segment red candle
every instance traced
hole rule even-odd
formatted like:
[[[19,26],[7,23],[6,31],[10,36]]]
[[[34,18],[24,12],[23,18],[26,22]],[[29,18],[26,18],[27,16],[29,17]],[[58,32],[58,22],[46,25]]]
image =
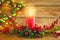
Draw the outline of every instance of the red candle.
[[[35,14],[36,10],[35,12],[35,7],[31,6],[27,6],[25,7],[26,19],[26,24],[28,27],[29,28],[33,28],[35,25]]]
[[[26,17],[26,24],[29,28],[33,28],[35,25],[35,17]]]

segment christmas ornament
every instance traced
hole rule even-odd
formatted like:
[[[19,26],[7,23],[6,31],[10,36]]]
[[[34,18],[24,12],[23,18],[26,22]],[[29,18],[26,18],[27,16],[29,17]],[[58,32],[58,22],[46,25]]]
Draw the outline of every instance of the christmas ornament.
[[[3,29],[3,33],[7,34],[8,32],[9,34],[10,28],[11,27],[6,27]]]
[[[41,32],[43,30],[42,26],[38,26],[40,27],[37,27],[37,31]]]

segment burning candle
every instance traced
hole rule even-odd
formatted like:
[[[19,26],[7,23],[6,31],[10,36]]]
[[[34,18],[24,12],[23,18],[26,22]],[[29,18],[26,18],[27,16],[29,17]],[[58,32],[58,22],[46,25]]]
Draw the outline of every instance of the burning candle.
[[[36,11],[34,7],[32,6],[27,6],[25,10],[26,16],[26,24],[28,27],[29,28],[33,28],[35,25],[35,13]]]
[[[35,18],[33,17],[26,17],[26,25],[30,28],[31,28],[35,26]]]

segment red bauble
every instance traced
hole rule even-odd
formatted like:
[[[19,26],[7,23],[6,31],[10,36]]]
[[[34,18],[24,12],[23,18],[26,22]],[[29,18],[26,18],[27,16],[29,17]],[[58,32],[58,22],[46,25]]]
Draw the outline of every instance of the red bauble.
[[[9,31],[10,29],[10,27],[5,27],[5,29]]]
[[[10,20],[6,20],[8,22],[12,22]]]
[[[33,28],[31,27],[27,27],[31,30],[33,30]]]
[[[36,31],[37,29],[37,24],[34,25],[36,26],[30,27],[32,26],[28,27],[28,28],[33,31]]]
[[[14,27],[13,25],[14,29],[18,29],[18,26],[14,25]]]
[[[11,21],[14,21],[16,19],[13,17],[11,17]]]
[[[33,31],[37,31],[37,29],[38,25],[36,23],[35,25],[32,29]]]
[[[9,34],[10,28],[11,27],[5,27],[5,29],[3,29],[3,33],[7,34],[8,32]]]
[[[21,27],[18,27],[19,32],[20,31],[24,30],[25,27],[23,26],[19,26]]]
[[[42,31],[42,26],[38,26],[40,27],[37,27],[37,31]]]
[[[32,30],[32,31],[36,31],[37,29],[37,27],[33,27]]]

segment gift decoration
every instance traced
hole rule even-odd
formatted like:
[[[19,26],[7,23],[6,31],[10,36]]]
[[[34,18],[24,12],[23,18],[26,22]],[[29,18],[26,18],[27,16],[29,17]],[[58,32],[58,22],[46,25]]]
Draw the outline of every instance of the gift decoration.
[[[46,25],[46,24],[42,26],[39,26],[33,22],[34,20],[34,17],[31,18],[31,17],[26,18],[26,21],[27,25],[23,26],[25,25],[18,25],[15,17],[17,16],[15,15],[19,15],[17,13],[18,11],[22,11],[22,10],[25,5],[24,3],[23,5],[23,3],[10,0],[0,0],[0,4],[1,6],[0,7],[5,6],[10,7],[8,8],[13,8],[12,12],[11,10],[11,15],[9,16],[8,17],[5,13],[4,15],[0,9],[0,32],[5,34],[8,35],[8,34],[13,35],[17,35],[21,37],[35,38],[40,37],[44,37],[49,34],[53,34],[53,36],[56,35],[56,36],[60,36],[60,30],[59,32],[60,28],[60,25],[58,24],[59,20],[57,19],[53,21],[50,25]],[[6,3],[6,5],[2,5],[5,3]],[[32,25],[32,22],[34,23]],[[29,23],[29,21],[30,21],[30,22]],[[33,25],[34,24],[34,27]]]

